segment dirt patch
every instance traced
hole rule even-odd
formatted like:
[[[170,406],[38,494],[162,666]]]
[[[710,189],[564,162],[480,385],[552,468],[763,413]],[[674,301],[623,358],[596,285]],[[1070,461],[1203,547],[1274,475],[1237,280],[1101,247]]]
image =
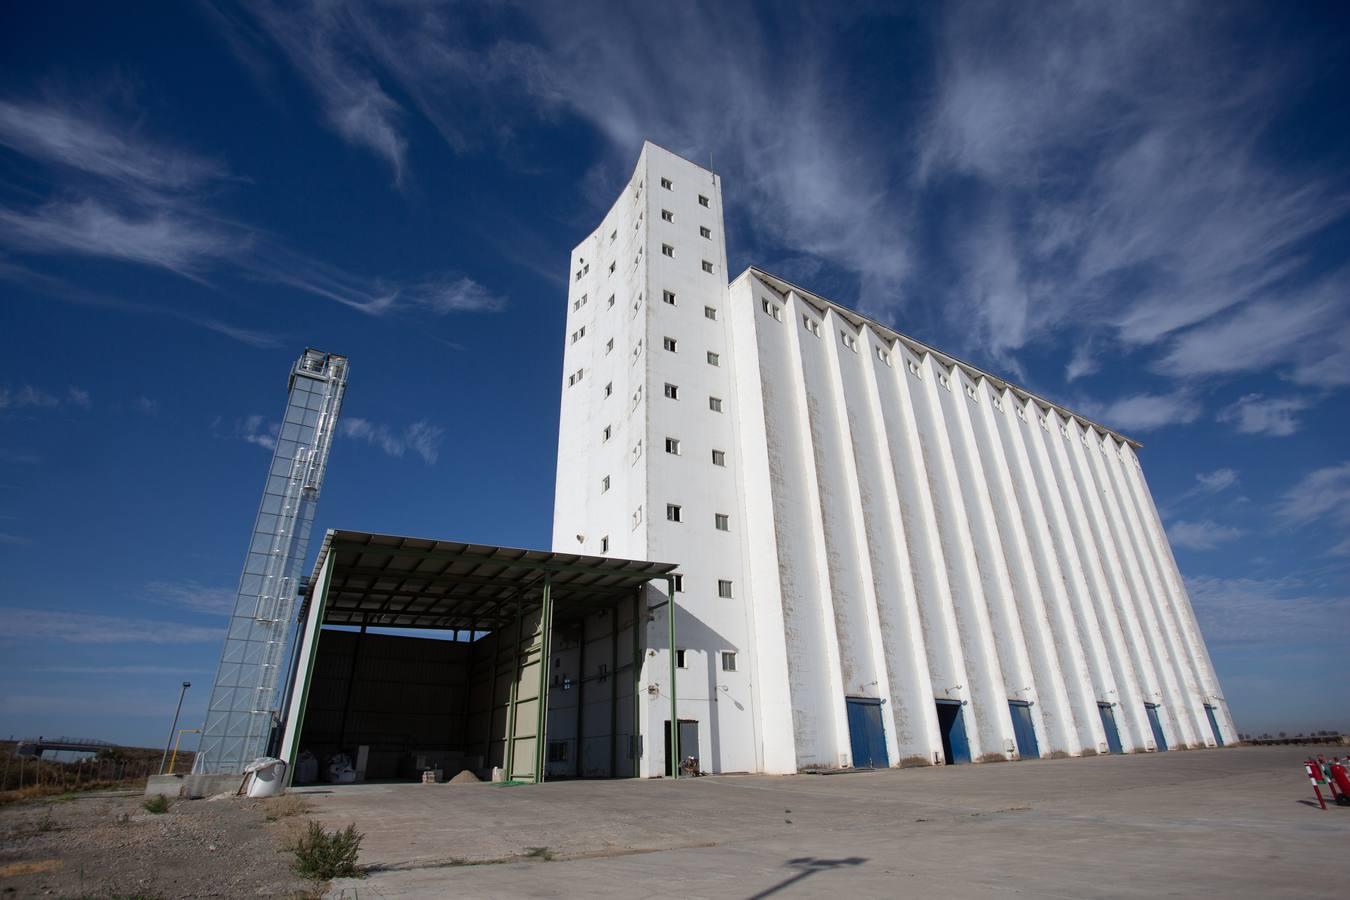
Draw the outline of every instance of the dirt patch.
[[[294,856],[282,846],[306,807],[287,800],[258,801],[239,798],[175,802],[167,812],[155,816],[142,808],[143,796],[86,797],[68,802],[13,805],[0,809],[0,898],[140,896],[162,898],[265,896],[270,897],[318,897],[318,886],[290,871]]]

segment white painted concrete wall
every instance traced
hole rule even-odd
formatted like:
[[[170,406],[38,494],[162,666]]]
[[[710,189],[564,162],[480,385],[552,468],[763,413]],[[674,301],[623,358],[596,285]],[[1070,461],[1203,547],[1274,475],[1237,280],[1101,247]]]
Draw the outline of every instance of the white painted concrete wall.
[[[845,698],[881,698],[888,755],[892,765],[941,761],[935,699],[960,699],[975,760],[1018,758],[1008,700],[1029,701],[1042,755],[1083,755],[1107,750],[1097,703],[1113,704],[1125,750],[1154,749],[1144,703],[1158,703],[1169,745],[1212,745],[1204,707],[1213,704],[1227,740],[1233,725],[1133,448],[1113,434],[830,302],[754,269],[727,285],[720,179],[687,160],[647,143],[629,183],[598,229],[572,252],[553,548],[608,554],[680,563],[679,624],[687,666],[678,672],[680,717],[699,722],[700,747],[682,749],[709,771],[790,771],[852,764]],[[662,773],[668,697],[665,611],[659,610],[646,629],[643,775]],[[735,671],[722,668],[723,651],[736,653]],[[682,522],[667,520],[666,504],[679,505]],[[718,580],[731,581],[731,598],[718,596]],[[666,453],[666,438],[679,440],[679,453]]]

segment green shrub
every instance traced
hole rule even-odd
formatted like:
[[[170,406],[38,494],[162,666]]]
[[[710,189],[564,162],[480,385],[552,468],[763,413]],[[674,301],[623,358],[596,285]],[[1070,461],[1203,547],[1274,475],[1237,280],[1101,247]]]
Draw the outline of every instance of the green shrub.
[[[142,805],[145,810],[152,814],[162,814],[168,811],[172,804],[168,797],[161,794],[156,794],[144,800]]]
[[[363,834],[355,832],[354,823],[339,831],[326,832],[318,822],[310,821],[305,832],[299,839],[295,847],[296,862],[295,869],[299,874],[318,880],[357,876],[361,873],[356,863]]]

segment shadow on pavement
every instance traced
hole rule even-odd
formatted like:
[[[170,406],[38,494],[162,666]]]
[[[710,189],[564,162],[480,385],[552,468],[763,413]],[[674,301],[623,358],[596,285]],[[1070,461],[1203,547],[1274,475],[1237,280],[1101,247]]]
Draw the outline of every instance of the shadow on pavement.
[[[867,862],[867,858],[855,857],[836,859],[821,859],[810,857],[805,857],[788,860],[785,865],[799,870],[796,873],[775,885],[751,896],[746,900],[760,900],[778,893],[795,884],[817,873],[847,867],[859,866]]]

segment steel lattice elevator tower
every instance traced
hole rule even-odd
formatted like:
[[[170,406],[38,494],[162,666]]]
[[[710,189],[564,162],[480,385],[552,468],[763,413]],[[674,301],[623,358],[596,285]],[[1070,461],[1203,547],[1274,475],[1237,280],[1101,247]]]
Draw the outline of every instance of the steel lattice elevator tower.
[[[204,724],[200,751],[193,769],[200,773],[239,773],[244,765],[264,753],[274,720],[274,704],[282,660],[315,511],[344,394],[348,369],[346,357],[307,348],[291,370],[287,404],[252,534]]]

